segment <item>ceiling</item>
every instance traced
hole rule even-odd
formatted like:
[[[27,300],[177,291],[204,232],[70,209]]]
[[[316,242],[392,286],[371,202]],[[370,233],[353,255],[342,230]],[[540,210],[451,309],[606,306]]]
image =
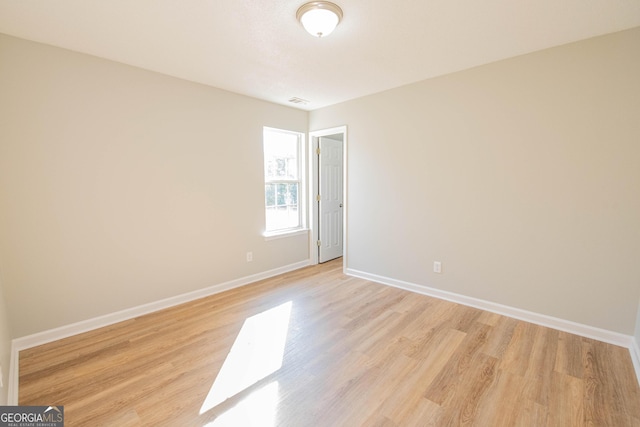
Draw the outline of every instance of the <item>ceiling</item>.
[[[318,40],[306,33],[294,16],[303,0],[0,0],[0,33],[6,34],[100,57],[277,103],[310,110],[407,84],[511,57],[608,33],[640,26],[640,0],[389,0],[334,0],[344,11],[344,19],[330,36]],[[292,97],[310,100],[306,105],[287,102]]]

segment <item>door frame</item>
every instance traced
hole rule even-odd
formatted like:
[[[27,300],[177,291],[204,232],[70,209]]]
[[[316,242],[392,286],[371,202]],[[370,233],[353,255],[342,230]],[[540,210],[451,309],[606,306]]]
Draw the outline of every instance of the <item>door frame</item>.
[[[343,134],[343,222],[342,227],[343,249],[343,271],[347,270],[348,237],[347,229],[348,207],[348,195],[347,191],[348,165],[347,158],[348,148],[347,125],[313,131],[309,132],[309,179],[309,204],[308,208],[309,216],[309,223],[311,226],[311,233],[309,245],[309,251],[311,264],[319,264],[319,253],[317,243],[319,239],[319,218],[316,198],[319,188],[318,176],[319,172],[319,166],[316,151],[318,147],[320,137],[329,136],[339,134]]]

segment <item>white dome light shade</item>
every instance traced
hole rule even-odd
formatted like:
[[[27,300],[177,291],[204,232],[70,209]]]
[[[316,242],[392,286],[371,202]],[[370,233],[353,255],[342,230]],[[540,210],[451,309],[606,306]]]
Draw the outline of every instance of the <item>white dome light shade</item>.
[[[301,22],[305,29],[311,34],[318,37],[329,35],[335,28],[338,23],[338,17],[331,11],[324,9],[315,9],[304,14],[301,18]]]
[[[316,37],[321,37],[329,35],[336,27],[342,17],[342,11],[340,7],[331,2],[321,1],[318,1],[305,4],[298,9],[296,17],[302,24],[307,32]]]

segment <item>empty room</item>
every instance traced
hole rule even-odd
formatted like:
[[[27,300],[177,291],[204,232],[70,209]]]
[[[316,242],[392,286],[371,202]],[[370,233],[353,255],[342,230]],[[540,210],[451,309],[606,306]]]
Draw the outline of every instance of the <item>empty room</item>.
[[[53,414],[67,426],[640,426],[640,1],[622,0],[457,3],[437,1],[391,2],[343,0],[333,2],[204,0],[199,2],[0,1],[0,409],[17,420],[28,411]]]

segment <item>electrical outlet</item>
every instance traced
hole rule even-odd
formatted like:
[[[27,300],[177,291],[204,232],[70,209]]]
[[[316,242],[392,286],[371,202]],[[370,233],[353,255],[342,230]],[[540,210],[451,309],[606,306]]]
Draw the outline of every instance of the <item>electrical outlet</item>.
[[[253,256],[252,252],[247,252],[246,255],[246,261],[248,262],[252,262],[253,260]]]
[[[441,262],[437,261],[434,261],[433,265],[433,269],[434,273],[442,273],[442,267]]]

